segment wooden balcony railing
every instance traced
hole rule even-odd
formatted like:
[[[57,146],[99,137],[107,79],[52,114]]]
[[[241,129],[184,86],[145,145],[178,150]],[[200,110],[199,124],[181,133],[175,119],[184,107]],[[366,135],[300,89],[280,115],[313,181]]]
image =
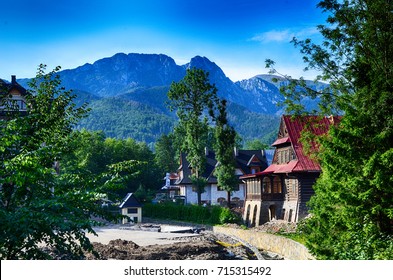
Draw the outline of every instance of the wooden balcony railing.
[[[282,193],[263,193],[262,195],[260,194],[247,194],[246,196],[246,200],[254,200],[271,201],[276,201],[283,200],[284,198],[284,194]]]

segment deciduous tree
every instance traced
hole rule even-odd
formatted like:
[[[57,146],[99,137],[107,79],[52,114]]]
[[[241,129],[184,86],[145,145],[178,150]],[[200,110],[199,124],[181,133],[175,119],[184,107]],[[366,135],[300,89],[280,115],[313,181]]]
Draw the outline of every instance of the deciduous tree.
[[[200,69],[194,68],[187,70],[186,76],[180,82],[172,84],[168,93],[168,97],[170,100],[170,106],[171,110],[176,110],[180,121],[179,125],[185,133],[184,143],[182,148],[187,154],[187,160],[189,161],[193,171],[191,179],[198,195],[198,204],[201,204],[201,193],[203,192],[207,182],[203,175],[206,160],[204,151],[207,146],[208,140],[208,120],[206,113],[213,114],[214,107],[217,101],[217,88],[209,83],[208,73]]]
[[[76,107],[73,101],[75,95],[61,87],[61,82],[56,72],[60,67],[49,73],[45,73],[45,65],[40,65],[37,75],[30,84],[31,95],[27,96],[27,113],[24,117],[18,114],[10,115],[7,120],[0,120],[0,259],[49,259],[52,255],[41,246],[45,246],[58,253],[74,259],[82,258],[85,252],[94,249],[86,236],[86,232],[94,233],[93,227],[95,223],[91,217],[95,216],[110,219],[116,218],[100,207],[100,199],[107,191],[122,184],[122,171],[131,174],[135,171],[136,162],[125,162],[113,165],[104,173],[95,178],[85,177],[82,173],[74,172],[70,173],[56,172],[53,166],[55,161],[61,161],[66,153],[71,152],[72,132],[74,126],[87,112],[86,107]]]

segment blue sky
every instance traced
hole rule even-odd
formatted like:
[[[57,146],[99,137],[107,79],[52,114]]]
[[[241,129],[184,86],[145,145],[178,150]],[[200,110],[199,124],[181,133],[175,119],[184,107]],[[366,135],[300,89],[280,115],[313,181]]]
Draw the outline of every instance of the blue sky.
[[[11,75],[15,75],[19,78],[29,78],[35,76],[37,66],[41,63],[48,64],[48,71],[59,65],[64,69],[69,69],[107,57],[119,52],[128,53],[161,53],[171,56],[179,65],[187,63],[193,57],[197,55],[205,56],[220,66],[228,77],[234,81],[253,77],[258,74],[267,73],[264,62],[266,58],[275,59],[277,68],[281,72],[296,77],[303,76],[311,79],[316,73],[301,72],[304,67],[299,50],[289,43],[292,37],[320,39],[316,26],[323,23],[326,16],[317,6],[318,0],[218,0],[97,0],[93,1],[81,0],[6,0],[0,0],[0,35],[0,78],[9,80]]]

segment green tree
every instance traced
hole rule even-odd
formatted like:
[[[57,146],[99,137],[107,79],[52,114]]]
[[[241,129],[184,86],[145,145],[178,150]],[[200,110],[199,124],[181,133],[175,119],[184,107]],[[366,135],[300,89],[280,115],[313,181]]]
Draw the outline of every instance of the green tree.
[[[269,145],[268,145],[264,143],[261,140],[257,139],[253,139],[255,140],[251,140],[245,143],[245,149],[252,150],[262,150],[269,149]]]
[[[179,154],[175,145],[174,133],[171,133],[167,135],[162,135],[157,141],[155,145],[155,160],[161,171],[163,175],[167,172],[175,172],[178,167],[179,158]]]
[[[177,110],[177,114],[179,118],[179,123],[178,125],[185,134],[184,141],[182,148],[187,154],[187,159],[191,165],[193,173],[191,179],[198,196],[198,204],[201,204],[201,195],[207,183],[207,179],[202,176],[205,168],[205,148],[207,147],[209,126],[206,111],[213,115],[214,107],[217,101],[217,88],[209,83],[208,73],[200,69],[187,69],[185,77],[179,83],[172,83],[168,95],[170,101],[169,105],[171,110]]]
[[[115,197],[118,195],[123,196],[128,192],[134,192],[139,188],[156,189],[161,185],[162,177],[157,170],[159,170],[154,160],[154,155],[150,150],[145,143],[138,142],[131,138],[121,139],[107,138],[103,132],[93,132],[85,130],[73,131],[73,141],[69,144],[73,147],[71,153],[64,157],[62,161],[62,172],[66,173],[81,172],[86,176],[95,177],[110,170],[111,165],[129,161],[140,162],[138,172],[134,172],[132,176],[125,177],[123,182],[125,187],[114,191]],[[149,161],[149,165],[145,164]]]
[[[322,113],[340,112],[344,115],[339,125],[332,127],[328,135],[320,139],[321,147],[318,157],[322,168],[322,175],[314,187],[315,193],[310,202],[311,218],[307,220],[304,229],[308,237],[307,245],[318,258],[325,259],[393,259],[393,253],[393,163],[393,32],[393,2],[385,0],[348,0],[344,1],[326,0],[320,2],[318,6],[328,13],[327,25],[318,27],[325,41],[319,46],[309,40],[299,41],[294,39],[295,46],[300,47],[309,68],[313,68],[321,71],[320,80],[329,81],[331,87],[321,92],[316,92],[304,87],[303,81],[290,81],[291,86],[301,85],[304,90],[297,91],[290,88],[285,91],[291,102],[292,108],[303,110],[297,102],[302,94],[321,98],[320,107]]]
[[[218,115],[216,119],[216,126],[215,130],[216,142],[215,149],[216,155],[216,159],[218,163],[214,173],[217,178],[218,184],[219,187],[227,192],[227,197],[228,207],[230,207],[231,195],[235,188],[238,184],[238,179],[235,174],[235,164],[234,151],[236,143],[236,131],[228,124],[226,108],[226,100],[221,100],[221,101],[218,107]]]
[[[51,256],[41,247],[44,245],[62,254],[67,254],[69,258],[82,258],[86,250],[93,251],[92,246],[85,234],[90,231],[94,233],[92,215],[108,219],[116,218],[102,209],[98,203],[102,194],[114,187],[122,184],[120,173],[125,171],[129,174],[133,172],[135,163],[130,162],[111,166],[108,171],[96,180],[82,176],[78,173],[57,173],[53,167],[54,161],[61,161],[64,155],[70,152],[72,148],[72,130],[74,126],[87,112],[84,106],[77,108],[73,102],[75,95],[61,87],[61,81],[56,73],[60,67],[49,73],[45,73],[45,65],[40,65],[36,77],[30,84],[31,95],[27,96],[27,114],[23,116],[16,114],[5,120],[0,120],[0,239],[0,259],[47,259]],[[104,184],[95,184],[105,178]]]

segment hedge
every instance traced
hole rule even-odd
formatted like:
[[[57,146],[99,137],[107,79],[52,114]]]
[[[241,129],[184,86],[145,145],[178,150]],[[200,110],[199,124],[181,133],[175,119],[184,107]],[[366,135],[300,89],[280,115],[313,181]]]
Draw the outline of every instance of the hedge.
[[[144,204],[143,209],[143,217],[166,219],[190,222],[202,224],[213,224],[211,225],[230,223],[240,223],[240,218],[235,214],[230,211],[230,209],[218,206],[214,206],[206,207],[195,205],[182,205],[171,203],[162,203],[158,204]]]

